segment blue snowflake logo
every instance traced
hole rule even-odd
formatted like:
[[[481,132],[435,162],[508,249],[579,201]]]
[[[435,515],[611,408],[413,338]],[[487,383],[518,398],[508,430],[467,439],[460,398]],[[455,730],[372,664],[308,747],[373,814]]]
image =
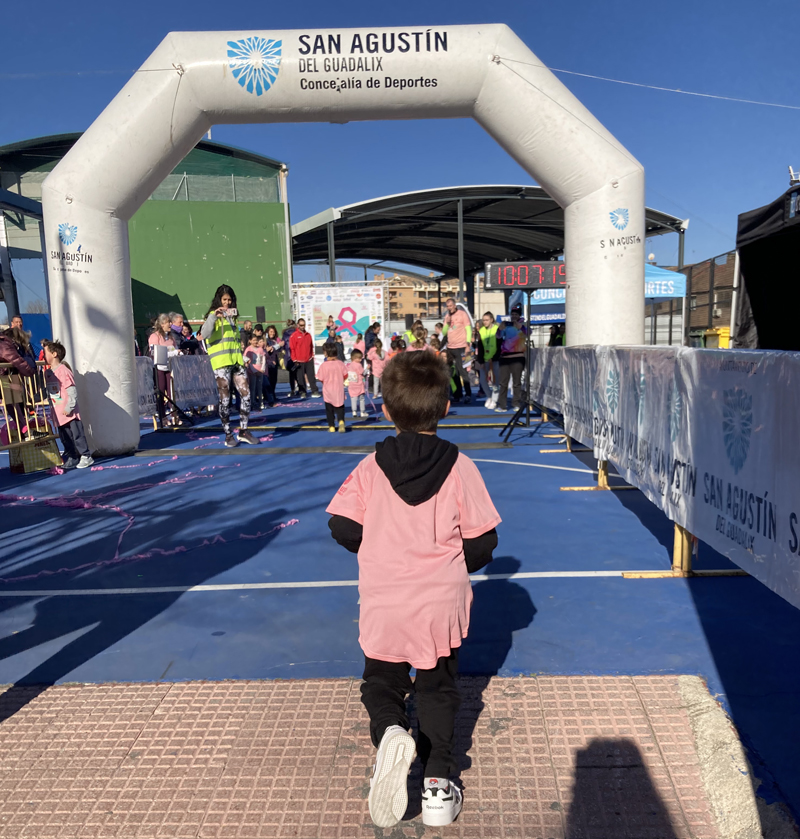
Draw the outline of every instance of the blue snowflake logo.
[[[744,465],[748,455],[753,422],[753,414],[752,409],[753,397],[743,389],[737,387],[723,391],[723,436],[727,455],[736,475]]]
[[[58,225],[58,232],[60,240],[66,246],[73,244],[76,238],[78,229],[76,225],[71,225],[67,223],[63,223]]]
[[[280,67],[282,42],[253,36],[237,41],[228,41],[227,53],[233,76],[244,89],[259,96],[271,88],[277,78]]]
[[[629,210],[625,208],[617,208],[609,213],[612,225],[618,230],[623,230],[628,226],[629,220]]]
[[[671,441],[675,441],[679,433],[683,409],[683,402],[681,394],[673,385],[672,389],[670,393],[668,413],[669,413],[669,428]]]
[[[611,412],[614,413],[619,403],[620,391],[620,375],[618,371],[612,368],[609,372],[606,385],[606,398],[607,404]]]

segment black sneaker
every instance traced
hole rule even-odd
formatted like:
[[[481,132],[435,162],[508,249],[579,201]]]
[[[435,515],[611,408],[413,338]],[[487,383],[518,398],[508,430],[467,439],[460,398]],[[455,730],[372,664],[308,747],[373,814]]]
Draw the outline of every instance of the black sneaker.
[[[67,469],[73,469],[77,467],[80,459],[74,458],[69,458],[62,463],[62,468]]]
[[[231,433],[227,433],[225,436],[225,441],[224,443],[225,447],[233,448],[237,446],[238,442],[235,436]]]
[[[255,438],[249,430],[239,431],[238,437],[239,441],[247,443],[251,445],[258,445],[259,441]]]

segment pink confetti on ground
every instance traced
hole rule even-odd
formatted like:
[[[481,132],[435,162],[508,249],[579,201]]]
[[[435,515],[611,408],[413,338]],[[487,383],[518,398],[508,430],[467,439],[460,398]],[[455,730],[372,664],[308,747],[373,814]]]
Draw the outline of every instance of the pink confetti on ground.
[[[38,505],[75,510],[97,510],[113,512],[125,519],[125,525],[118,538],[114,556],[111,560],[92,561],[73,567],[63,567],[56,570],[43,570],[33,574],[0,579],[0,583],[19,583],[65,573],[70,573],[159,557],[171,556],[216,544],[224,544],[232,541],[265,538],[285,528],[299,523],[299,519],[291,519],[277,525],[268,531],[251,534],[240,533],[238,537],[227,539],[219,534],[206,538],[194,545],[183,545],[168,549],[155,548],[140,554],[121,556],[122,541],[135,522],[135,516],[116,504],[105,504],[99,502],[117,495],[128,494],[167,485],[184,484],[193,480],[214,478],[213,470],[238,468],[240,463],[228,465],[209,465],[201,467],[197,474],[191,472],[162,481],[121,488],[90,496],[81,496],[79,489],[68,495],[45,497],[38,497],[31,495],[12,495],[0,494],[0,507],[11,507],[25,505]],[[171,458],[164,462],[177,459]],[[154,463],[140,465],[154,465]]]

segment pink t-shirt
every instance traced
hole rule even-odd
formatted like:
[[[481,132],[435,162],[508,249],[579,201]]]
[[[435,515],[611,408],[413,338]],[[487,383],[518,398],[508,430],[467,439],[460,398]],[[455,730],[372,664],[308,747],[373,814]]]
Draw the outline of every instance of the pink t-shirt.
[[[363,355],[366,351],[365,346],[365,340],[363,339],[356,342],[353,346],[353,350],[360,350]]]
[[[255,347],[249,346],[244,349],[243,356],[245,361],[250,360],[250,370],[255,373],[264,373],[266,366],[266,355],[265,350],[261,347]]]
[[[364,371],[363,363],[351,361],[347,364],[348,384],[348,392],[351,397],[356,397],[361,395],[365,392],[363,375]]]
[[[389,359],[385,351],[382,358],[378,356],[376,348],[371,348],[367,356],[372,365],[372,373],[374,377],[380,378]]]
[[[497,526],[501,522],[476,465],[462,453],[436,496],[416,506],[409,506],[397,495],[372,454],[362,460],[345,481],[327,508],[328,514],[344,516],[363,525],[363,539],[358,553],[360,607],[359,642],[366,656],[388,662],[407,662],[419,669],[433,669],[439,657],[450,656],[451,649],[459,647],[468,630],[472,593],[461,540],[477,537]],[[387,544],[387,524],[391,526],[393,547]]]
[[[77,407],[70,416],[65,413],[68,401],[67,394],[67,388],[75,385],[74,376],[64,363],[55,367],[47,369],[45,375],[46,383],[53,410],[55,414],[57,425],[62,426],[80,417]]]
[[[407,347],[406,351],[409,352],[419,351],[427,349],[427,345],[426,345],[419,347],[412,344]]]
[[[316,377],[323,385],[323,400],[335,407],[342,407],[344,403],[344,381],[347,374],[347,369],[344,363],[338,360],[328,358],[321,365]]]
[[[451,349],[458,349],[467,347],[467,327],[471,326],[469,316],[462,309],[458,309],[452,314],[447,316],[447,322],[449,326],[447,334],[447,346]]]

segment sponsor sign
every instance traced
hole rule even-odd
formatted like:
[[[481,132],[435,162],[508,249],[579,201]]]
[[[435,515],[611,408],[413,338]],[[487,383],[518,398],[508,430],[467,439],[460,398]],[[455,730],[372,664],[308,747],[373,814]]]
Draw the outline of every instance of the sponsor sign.
[[[563,414],[566,433],[593,447],[596,457],[611,461],[624,478],[639,489],[671,519],[726,556],[791,603],[800,608],[800,448],[795,440],[800,422],[800,390],[786,385],[800,378],[800,354],[793,353],[661,348],[578,347],[537,349],[531,372],[533,399]]]

